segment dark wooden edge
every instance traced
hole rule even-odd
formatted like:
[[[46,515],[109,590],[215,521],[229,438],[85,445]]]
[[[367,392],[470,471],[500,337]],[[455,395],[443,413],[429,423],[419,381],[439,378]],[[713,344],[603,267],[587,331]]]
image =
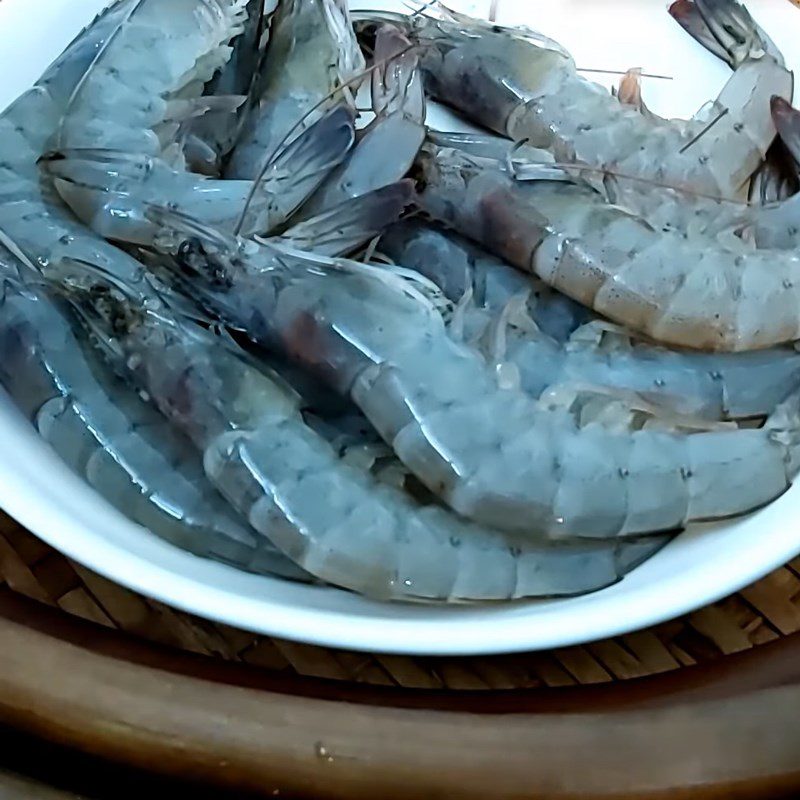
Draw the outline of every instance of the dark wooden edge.
[[[4,771],[0,771],[0,799],[5,800],[84,800],[75,794],[51,787],[38,781],[22,775]]]
[[[278,674],[156,646],[67,616],[8,592],[0,595],[0,721],[38,737],[140,769],[270,796],[374,798],[415,797],[536,798],[678,796],[704,797],[771,796],[800,789],[800,638],[792,637],[719,662],[658,677],[601,686],[502,692],[432,692],[361,686]]]

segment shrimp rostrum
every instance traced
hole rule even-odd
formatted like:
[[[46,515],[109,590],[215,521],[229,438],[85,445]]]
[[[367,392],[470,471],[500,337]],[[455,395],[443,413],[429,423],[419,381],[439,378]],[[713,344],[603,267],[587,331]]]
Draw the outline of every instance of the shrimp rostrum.
[[[743,514],[771,500],[788,487],[795,471],[794,455],[800,421],[797,396],[780,405],[763,429],[689,433],[656,430],[624,418],[621,426],[590,412],[580,394],[570,405],[556,407],[536,401],[516,387],[499,386],[495,372],[475,349],[451,337],[440,312],[408,280],[365,265],[226,237],[162,209],[155,215],[169,232],[163,240],[177,256],[171,274],[179,285],[186,283],[212,310],[259,342],[279,348],[290,358],[309,369],[342,394],[349,395],[409,469],[458,513],[499,529],[551,537],[612,537],[675,529],[691,521]]]
[[[382,599],[453,600],[492,600],[577,594],[607,586],[664,545],[669,536],[645,541],[556,544],[511,536],[467,523],[439,507],[421,505],[402,492],[375,481],[368,472],[341,461],[329,442],[306,425],[299,411],[297,396],[221,341],[170,316],[166,309],[146,309],[122,287],[91,270],[66,266],[54,291],[68,299],[97,341],[106,358],[147,394],[172,424],[185,433],[202,453],[205,474],[249,523],[305,569],[328,582]]]

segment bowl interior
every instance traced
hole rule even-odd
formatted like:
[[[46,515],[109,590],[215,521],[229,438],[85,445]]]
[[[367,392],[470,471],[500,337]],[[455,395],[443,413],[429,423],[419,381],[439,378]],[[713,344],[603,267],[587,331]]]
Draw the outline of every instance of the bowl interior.
[[[180,552],[124,518],[70,472],[40,440],[4,394],[0,394],[0,506],[51,545],[110,579],[187,611],[266,634],[336,647],[415,654],[474,654],[557,647],[622,633],[670,618],[717,599],[752,582],[800,552],[800,486],[796,486],[767,509],[735,522],[692,528],[616,586],[581,598],[498,605],[442,608],[417,605],[375,603],[338,590],[300,586],[277,580],[253,576]],[[662,77],[645,79],[645,100],[654,111],[665,116],[689,116],[718,93],[730,71],[688,38],[666,14],[663,0],[557,0],[542,4],[521,0],[500,0],[499,22],[525,23],[562,42],[574,54],[578,67],[609,87],[620,78],[602,71],[623,71],[635,65]],[[3,0],[0,9],[0,109],[29,87],[54,57],[104,4],[103,0],[39,0],[34,15],[27,0]],[[750,3],[757,19],[783,50],[791,67],[800,68],[800,12],[785,0],[760,0]],[[478,15],[487,14],[491,2],[451,2],[452,7]],[[451,115],[437,108],[431,115],[431,124],[448,129],[461,124]],[[402,3],[361,1],[360,7],[404,9]]]

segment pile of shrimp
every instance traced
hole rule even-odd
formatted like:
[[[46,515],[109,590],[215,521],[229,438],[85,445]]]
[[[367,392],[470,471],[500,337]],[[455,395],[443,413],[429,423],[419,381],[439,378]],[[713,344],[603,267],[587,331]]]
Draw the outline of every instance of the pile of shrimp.
[[[676,0],[669,12],[689,34],[732,68],[729,84],[692,119],[661,119],[646,107],[635,69],[613,94],[585,79],[564,47],[530,29],[501,27],[428,4],[412,14],[351,13],[345,0],[117,0],[77,37],[35,85],[0,115],[0,383],[58,455],[107,500],[148,530],[193,554],[264,576],[350,590],[378,600],[455,603],[571,596],[607,588],[659,551],[690,523],[747,515],[783,494],[800,468],[800,293],[800,114],[792,108],[793,77],[776,45],[737,0]],[[428,102],[445,103],[472,125],[472,134],[433,130],[426,125]]]

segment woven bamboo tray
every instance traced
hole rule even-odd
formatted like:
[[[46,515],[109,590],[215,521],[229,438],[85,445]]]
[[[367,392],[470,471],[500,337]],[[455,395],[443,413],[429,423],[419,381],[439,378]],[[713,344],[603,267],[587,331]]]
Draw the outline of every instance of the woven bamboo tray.
[[[0,520],[0,722],[45,740],[137,769],[268,796],[391,798],[395,797],[542,798],[674,796],[704,797],[765,796],[800,788],[800,635],[800,560],[791,563],[740,593],[674,622],[610,640],[542,653],[480,658],[412,658],[340,651],[272,639],[195,618],[138,595],[71,562],[5,516]],[[0,772],[0,797],[15,797]]]

